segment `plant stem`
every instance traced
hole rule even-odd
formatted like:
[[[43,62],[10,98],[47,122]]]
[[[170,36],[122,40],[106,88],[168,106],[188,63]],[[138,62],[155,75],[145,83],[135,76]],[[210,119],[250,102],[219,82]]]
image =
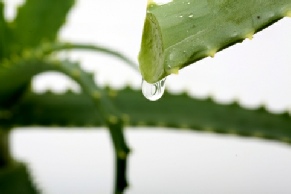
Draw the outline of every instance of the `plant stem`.
[[[116,179],[114,193],[117,194],[121,194],[127,186],[126,171],[126,165],[127,157],[129,152],[129,148],[125,142],[123,131],[123,121],[120,113],[116,109],[114,105],[104,89],[97,87],[94,81],[92,76],[90,74],[83,72],[80,68],[78,64],[74,63],[66,62],[62,62],[58,68],[62,72],[66,74],[79,83],[84,92],[90,97],[95,104],[100,113],[101,118],[106,125],[109,129],[114,148],[116,160]]]
[[[126,174],[127,160],[129,152],[130,151],[125,141],[125,139],[123,131],[123,125],[121,120],[120,120],[115,123],[111,122],[112,123],[108,123],[109,130],[110,132],[111,138],[113,142],[115,153],[115,162],[116,167],[115,174],[115,186],[114,193],[117,194],[121,194],[125,190],[128,185]]]

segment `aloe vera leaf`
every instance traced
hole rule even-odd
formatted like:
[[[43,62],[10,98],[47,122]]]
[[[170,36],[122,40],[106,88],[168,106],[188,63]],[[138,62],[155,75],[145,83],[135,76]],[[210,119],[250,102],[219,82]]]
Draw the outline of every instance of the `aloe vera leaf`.
[[[6,83],[0,85],[0,108],[1,104],[5,104],[8,99],[25,83],[29,83],[34,76],[40,73],[47,71],[57,71],[62,73],[66,75],[77,82],[81,87],[84,93],[95,103],[95,107],[99,110],[102,117],[103,122],[110,123],[111,117],[113,117],[118,120],[118,111],[114,107],[109,98],[104,94],[103,90],[97,87],[93,79],[92,74],[86,73],[79,67],[78,63],[74,63],[67,61],[54,61],[46,59],[31,57],[33,58],[21,58],[8,61],[3,66],[0,70],[0,83]],[[14,80],[10,82],[6,80]]]
[[[172,128],[174,130],[196,130],[217,133],[234,134],[242,136],[249,136],[276,140],[291,143],[291,117],[289,113],[274,114],[269,112],[263,107],[251,110],[242,107],[236,103],[225,105],[218,104],[209,98],[204,100],[192,98],[185,94],[176,95],[165,92],[163,99],[156,102],[149,102],[137,91],[127,88],[114,91],[108,88],[108,95],[110,95],[115,105],[118,109],[123,111],[122,116],[127,125],[132,126],[141,126],[164,127]],[[18,107],[11,111],[11,118],[6,120],[7,125],[34,126],[50,126],[54,125],[67,127],[71,126],[86,127],[86,126],[97,127],[102,125],[99,114],[94,108],[93,104],[87,96],[83,94],[75,94],[70,92],[63,94],[55,94],[51,93],[39,94],[35,94],[30,92],[23,98]]]
[[[14,49],[18,50],[29,47],[34,47],[38,45],[43,42],[48,42],[55,41],[57,37],[58,32],[65,21],[67,15],[74,3],[74,0],[26,0],[24,4],[18,8],[17,15],[15,19],[11,24],[13,28],[13,33],[15,41]]]
[[[57,71],[66,75],[75,81],[81,86],[82,90],[93,103],[95,108],[99,113],[101,121],[109,128],[110,135],[111,135],[115,151],[116,163],[116,175],[117,179],[115,185],[115,193],[123,192],[127,185],[127,181],[125,172],[129,150],[128,146],[127,146],[123,132],[123,120],[111,101],[102,89],[98,88],[95,83],[91,74],[86,73],[79,67],[78,63],[74,63],[67,61],[53,61],[35,58],[29,58],[25,59],[20,59],[9,62],[0,69],[0,81],[10,80],[14,80],[13,82],[9,82],[0,87],[0,106],[6,103],[18,88],[21,84],[30,82],[32,77],[44,71]],[[7,117],[3,119],[2,124],[8,126]],[[4,113],[9,115],[9,110],[4,108]]]
[[[15,59],[8,61],[3,62],[0,71],[0,107],[5,107],[7,104],[16,103],[14,100],[15,99],[20,95],[21,95],[24,87],[29,84],[33,76],[41,72],[52,69],[51,68],[51,66],[47,65],[46,62],[40,59],[25,59],[27,60],[21,59],[15,58]],[[12,80],[14,81],[9,81]]]
[[[50,54],[54,52],[65,50],[81,50],[88,51],[101,52],[105,54],[111,55],[123,61],[135,70],[138,70],[138,68],[137,64],[121,53],[112,49],[97,45],[86,44],[72,43],[54,43],[52,44],[45,44],[43,48],[41,48],[41,49],[44,55],[46,55]]]
[[[5,48],[5,39],[7,26],[6,23],[4,16],[4,4],[1,0],[0,2],[0,59],[2,59],[5,54],[6,49]]]
[[[126,174],[126,170],[128,155],[130,151],[125,140],[123,129],[123,120],[119,112],[115,107],[111,100],[106,94],[103,89],[98,88],[90,74],[86,73],[81,69],[77,63],[73,63],[66,61],[60,63],[60,72],[67,75],[77,82],[81,87],[84,93],[93,101],[95,105],[98,109],[102,120],[106,125],[109,129],[111,137],[115,152],[116,178],[115,182],[114,193],[121,193],[125,190],[128,185]]]
[[[26,167],[25,164],[17,162],[12,158],[10,151],[10,144],[9,140],[10,130],[9,128],[6,128],[1,125],[0,128],[0,193],[3,194],[14,194],[18,193],[29,194],[36,194],[40,192],[35,188],[35,187],[33,183]]]
[[[240,106],[236,103],[225,105],[218,104],[209,98],[204,100],[194,99],[185,94],[173,95],[166,92],[164,95],[163,99],[157,102],[147,102],[141,95],[135,94],[129,90],[120,93],[116,99],[116,106],[129,115],[129,120],[132,125],[140,125],[138,124],[153,125],[180,128],[189,128],[197,130],[214,132],[219,133],[229,133],[244,136],[256,136],[269,139],[271,139],[291,141],[291,118],[288,112],[280,114],[272,114],[263,107],[253,110],[246,109]],[[132,103],[126,105],[121,99],[126,99]],[[138,104],[138,111],[133,111]]]
[[[27,92],[19,102],[13,109],[7,110],[2,109],[2,117],[1,124],[10,127],[15,126],[44,126],[48,127],[53,126],[59,126],[76,127],[80,126],[85,127],[89,127],[104,126],[104,122],[102,121],[102,117],[92,101],[88,96],[83,93],[76,94],[69,91],[64,94],[55,94],[51,92],[47,92],[43,94],[36,94],[31,92]],[[22,113],[26,112],[26,114]]]
[[[23,93],[27,89],[29,85],[31,76],[39,72],[46,70],[41,68],[43,66],[30,68],[25,69],[25,63],[41,63],[41,58],[45,58],[49,55],[55,52],[63,50],[84,50],[98,52],[102,52],[116,57],[123,61],[135,70],[137,70],[137,65],[131,60],[122,54],[118,52],[108,48],[101,46],[95,45],[81,44],[59,43],[46,43],[38,47],[31,49],[25,49],[22,53],[22,55],[12,55],[11,59],[7,58],[3,60],[0,64],[0,83],[6,83],[4,84],[0,84],[0,106],[5,104],[7,108],[16,101]],[[30,61],[30,58],[37,58],[37,61]],[[23,75],[18,76],[19,72],[23,72]],[[6,82],[10,79],[13,79],[13,82]],[[12,67],[15,63],[16,67]]]
[[[87,95],[89,94],[89,97],[93,97],[94,94],[97,100],[100,96],[102,91],[95,86],[92,75],[89,74],[82,71],[78,65],[78,64],[67,61],[59,62],[61,61],[56,61],[48,60],[40,58],[32,57],[26,58],[16,58],[10,61],[6,61],[0,69],[0,83],[6,83],[0,85],[0,107],[16,93],[24,84],[30,83],[31,79],[36,75],[45,71],[56,71],[61,72],[67,75],[79,83]],[[115,111],[111,104],[107,106],[110,108],[106,108],[106,114],[110,114],[107,112],[113,112]],[[104,95],[100,99],[104,101],[103,104],[110,104]],[[94,93],[88,90],[94,90],[91,88],[95,88]],[[12,81],[6,81],[8,80],[14,80]]]
[[[162,5],[157,5],[153,3],[149,3],[146,16],[139,57],[140,69],[143,79],[150,83],[155,83],[171,73],[175,73],[180,69],[208,56],[213,56],[217,52],[236,43],[240,42],[246,38],[251,38],[253,34],[265,28],[283,17],[291,15],[291,0],[266,0],[262,1],[250,0],[243,1],[225,0],[173,0],[172,2]]]
[[[2,128],[1,126],[0,137],[0,169],[3,168],[4,168],[12,164],[13,162],[10,151],[10,144],[9,140],[10,130],[7,128]]]
[[[8,56],[10,51],[9,50],[10,43],[9,41],[11,37],[10,38],[9,28],[7,23],[5,19],[4,12],[4,7],[5,7],[3,2],[1,0],[0,3],[0,59],[1,61],[4,57]]]
[[[7,167],[3,168],[0,169],[0,193],[7,194],[15,194],[19,193],[24,194],[37,194],[41,192],[35,187],[27,168],[24,163],[14,162],[13,164]]]

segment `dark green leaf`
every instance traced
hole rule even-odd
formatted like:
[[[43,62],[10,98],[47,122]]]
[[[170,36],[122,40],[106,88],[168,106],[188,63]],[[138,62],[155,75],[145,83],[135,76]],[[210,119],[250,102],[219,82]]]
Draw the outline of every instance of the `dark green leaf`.
[[[12,24],[13,28],[13,32],[15,37],[15,42],[19,50],[27,47],[34,47],[45,41],[55,41],[57,37],[58,32],[63,24],[65,23],[66,17],[70,9],[74,5],[74,0],[26,0],[25,4],[19,7],[17,15],[15,19]]]
[[[5,19],[4,12],[4,4],[1,0],[0,2],[0,60],[8,56],[9,52],[10,40],[10,36],[9,29],[7,23]]]
[[[169,127],[177,129],[191,129],[196,130],[230,134],[235,134],[243,136],[252,136],[270,139],[274,139],[291,143],[291,118],[288,113],[276,114],[269,113],[265,108],[260,108],[253,110],[246,109],[240,106],[236,103],[225,105],[218,104],[210,99],[203,100],[192,98],[184,94],[174,95],[166,92],[161,100],[154,102],[150,102],[143,97],[140,91],[136,91],[129,89],[124,89],[119,91],[108,90],[108,94],[112,96],[112,100],[117,108],[123,111],[123,117],[126,123],[131,126],[140,125],[162,127]],[[21,126],[38,125],[46,126],[57,125],[65,127],[72,126],[77,126],[81,127],[90,126],[101,126],[102,117],[88,96],[81,94],[66,93],[61,95],[49,93],[36,95],[38,94],[29,93],[20,104],[16,111],[17,113],[10,122]]]

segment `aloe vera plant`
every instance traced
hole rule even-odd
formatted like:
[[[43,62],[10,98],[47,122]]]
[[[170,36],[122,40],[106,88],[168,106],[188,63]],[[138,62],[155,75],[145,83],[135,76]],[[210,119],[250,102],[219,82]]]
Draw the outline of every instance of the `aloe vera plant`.
[[[88,73],[81,69],[78,63],[56,57],[54,54],[60,51],[79,49],[106,53],[126,62],[134,68],[135,64],[121,54],[106,48],[94,45],[57,42],[57,36],[60,28],[64,23],[67,14],[74,4],[73,0],[27,0],[18,10],[16,18],[12,21],[8,21],[4,16],[4,3],[0,0],[0,126],[1,132],[0,137],[0,193],[31,193],[37,193],[30,180],[25,165],[14,160],[10,154],[8,138],[9,133],[14,126],[83,126],[100,126],[105,125],[109,130],[115,150],[116,174],[114,193],[122,193],[127,186],[126,171],[129,151],[123,132],[124,126],[131,125],[163,126],[178,129],[200,130],[221,133],[233,133],[244,136],[252,136],[291,143],[291,119],[289,113],[275,114],[270,113],[263,107],[253,110],[244,109],[235,103],[228,105],[220,105],[209,99],[203,100],[195,99],[185,94],[175,95],[167,92],[159,102],[150,102],[141,96],[141,92],[126,88],[116,91],[112,88],[103,88],[94,82],[92,74]],[[242,2],[234,1],[175,0],[168,4],[160,5],[149,2],[139,58],[141,74],[146,81],[153,83],[169,74],[202,58],[238,42],[286,15],[290,15],[291,2],[286,0],[279,1],[246,1]],[[68,92],[64,94],[56,94],[49,92],[38,94],[31,90],[30,86],[33,76],[46,71],[55,71],[63,73],[79,84],[82,89],[81,93]],[[204,22],[211,19],[212,22]],[[242,7],[244,12],[239,11]]]

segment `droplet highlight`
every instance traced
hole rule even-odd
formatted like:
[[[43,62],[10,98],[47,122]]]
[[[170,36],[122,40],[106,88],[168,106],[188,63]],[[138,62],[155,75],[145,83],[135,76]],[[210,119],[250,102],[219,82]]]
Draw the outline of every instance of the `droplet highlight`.
[[[151,101],[155,101],[161,98],[164,92],[165,88],[165,86],[166,78],[163,79],[153,84],[151,84],[147,82],[144,80],[142,80],[142,92],[145,97],[146,98]]]

